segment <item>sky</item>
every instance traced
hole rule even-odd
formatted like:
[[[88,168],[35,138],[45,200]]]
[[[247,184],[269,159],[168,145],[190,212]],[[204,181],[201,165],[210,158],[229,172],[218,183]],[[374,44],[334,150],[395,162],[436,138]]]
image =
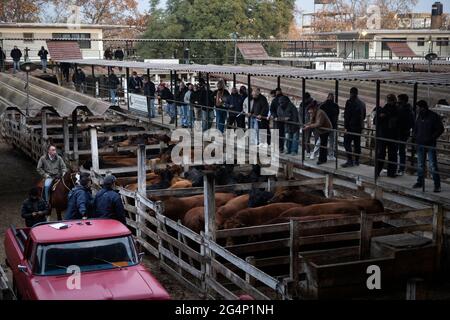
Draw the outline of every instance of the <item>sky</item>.
[[[432,0],[419,0],[415,12],[431,12],[431,6],[436,1]],[[314,7],[314,0],[297,0],[297,7],[300,9],[305,10],[305,12],[312,12]],[[149,9],[149,0],[138,0],[140,7],[142,11]],[[450,0],[440,0],[441,4],[443,2],[444,12],[450,12]],[[161,5],[164,5],[165,0],[161,0]],[[227,1],[233,1],[229,0]]]

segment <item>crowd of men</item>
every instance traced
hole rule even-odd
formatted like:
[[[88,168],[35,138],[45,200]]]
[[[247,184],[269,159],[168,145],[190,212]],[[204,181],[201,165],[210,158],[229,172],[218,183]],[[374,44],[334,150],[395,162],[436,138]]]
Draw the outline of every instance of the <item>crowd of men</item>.
[[[75,186],[68,192],[67,204],[64,219],[69,220],[89,218],[106,218],[115,219],[125,224],[125,210],[121,199],[119,195],[115,190],[115,184],[116,178],[112,175],[106,176],[103,180],[102,189],[93,196],[91,185],[92,182],[89,173],[80,173],[75,175]],[[29,192],[29,196],[22,204],[21,214],[25,221],[27,227],[31,227],[38,223],[47,221],[47,217],[50,213],[51,189],[54,182],[63,179],[67,173],[67,169],[63,159],[57,153],[55,146],[51,145],[47,148],[47,153],[40,158],[38,162],[37,169],[44,181],[44,192],[42,193],[38,187],[33,187]]]
[[[147,95],[148,115],[155,117],[155,99],[166,100],[166,112],[170,117],[170,123],[174,123],[177,113],[181,115],[181,125],[186,128],[192,127],[194,119],[202,122],[202,130],[208,130],[214,122],[217,129],[224,133],[225,128],[255,128],[257,133],[253,141],[259,145],[270,144],[270,131],[262,142],[258,133],[261,129],[279,129],[279,147],[282,154],[298,155],[300,133],[304,130],[305,147],[307,155],[311,160],[318,158],[317,164],[320,165],[336,158],[336,139],[340,110],[333,93],[329,93],[326,100],[322,102],[316,101],[307,91],[304,99],[297,108],[288,96],[284,95],[280,87],[270,92],[271,97],[270,104],[259,88],[233,87],[230,93],[226,88],[225,81],[220,79],[217,83],[217,89],[213,91],[209,89],[204,79],[200,78],[197,84],[188,83],[178,80],[175,95],[164,82],[156,86],[147,76],[140,77],[134,71],[132,76],[128,81],[129,92]],[[421,188],[424,182],[423,177],[426,155],[430,162],[430,168],[435,184],[434,192],[441,190],[436,157],[436,141],[444,130],[441,118],[434,112],[430,110],[426,101],[422,100],[418,101],[415,109],[410,105],[408,95],[404,94],[395,95],[389,94],[386,98],[386,104],[375,109],[372,114],[373,124],[376,129],[376,172],[379,176],[386,166],[388,178],[404,175],[406,167],[406,150],[410,141],[419,145],[416,149],[418,161],[418,179],[413,188]],[[361,138],[366,125],[367,114],[366,105],[359,97],[357,87],[351,87],[345,106],[343,115],[344,137],[344,145],[347,160],[341,167],[348,168],[360,165],[361,154]],[[447,100],[440,100],[437,104],[448,105]],[[111,84],[116,84],[115,76],[112,72]]]

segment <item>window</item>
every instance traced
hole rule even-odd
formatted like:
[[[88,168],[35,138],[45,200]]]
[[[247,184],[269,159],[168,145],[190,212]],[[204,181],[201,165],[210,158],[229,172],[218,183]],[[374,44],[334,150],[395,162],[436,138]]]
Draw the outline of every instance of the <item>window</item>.
[[[449,38],[447,37],[438,37],[436,43],[437,46],[448,46],[449,44]]]
[[[80,266],[81,272],[103,270],[131,266],[135,265],[139,263],[137,254],[131,236],[114,238],[64,243],[39,245],[36,252],[36,262],[35,273],[41,275],[59,275],[66,274],[68,267],[74,265]]]
[[[24,42],[33,42],[34,36],[34,34],[32,33],[23,33]]]
[[[423,37],[419,38],[417,40],[417,46],[424,46],[425,44],[425,38]]]
[[[88,33],[53,33],[52,36],[55,40],[55,38],[70,39],[90,39],[92,34]],[[78,43],[80,47],[80,49],[90,49],[91,47],[91,41],[87,40],[78,40]]]

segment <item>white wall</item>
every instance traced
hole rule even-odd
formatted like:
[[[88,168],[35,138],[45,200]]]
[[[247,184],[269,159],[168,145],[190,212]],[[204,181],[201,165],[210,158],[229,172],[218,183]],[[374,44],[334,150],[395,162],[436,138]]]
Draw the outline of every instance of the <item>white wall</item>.
[[[49,28],[43,28],[35,27],[33,28],[0,28],[0,38],[4,38],[3,43],[0,42],[0,44],[5,52],[7,57],[7,61],[11,61],[10,52],[16,44],[24,56],[25,54],[24,48],[26,47],[30,48],[29,55],[31,61],[39,61],[37,54],[42,45],[47,49],[46,40],[35,40],[30,42],[21,40],[7,40],[7,38],[23,38],[23,33],[33,33],[34,39],[42,38],[51,39],[53,33],[90,33],[92,39],[102,39],[102,29],[85,29]],[[91,41],[91,49],[81,49],[83,58],[103,58],[103,43],[100,41]],[[51,57],[49,54],[49,60]]]

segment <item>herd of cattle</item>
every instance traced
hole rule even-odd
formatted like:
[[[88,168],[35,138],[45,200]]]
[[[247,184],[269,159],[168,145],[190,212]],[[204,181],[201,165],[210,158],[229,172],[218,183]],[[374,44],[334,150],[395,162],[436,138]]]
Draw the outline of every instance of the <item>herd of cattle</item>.
[[[325,198],[322,191],[303,188],[283,187],[271,192],[255,189],[240,194],[219,192],[215,194],[216,212],[215,216],[217,229],[226,229],[246,227],[287,222],[292,218],[300,220],[311,220],[342,217],[350,215],[357,215],[364,211],[368,213],[384,212],[384,205],[377,199],[349,199]],[[155,170],[147,174],[146,178],[148,190],[175,188],[186,188],[203,186],[203,170],[213,171],[215,175],[215,184],[220,185],[264,181],[264,176],[260,176],[260,168],[257,164],[253,166],[249,174],[235,173],[233,165],[191,167],[186,173],[182,167],[172,164],[161,170]],[[175,221],[181,221],[185,226],[198,233],[204,229],[204,194],[185,197],[166,196],[162,197],[149,197],[153,201],[161,200],[164,207],[164,215]],[[114,155],[103,155],[100,159],[101,167],[114,167],[137,166],[136,155],[129,153]],[[154,144],[162,141],[170,145],[170,139],[163,136],[142,135],[129,138],[116,144],[120,146],[127,146],[139,143]],[[150,156],[149,162],[170,164],[171,147],[164,151]],[[117,184],[129,190],[137,191],[137,176],[133,177],[118,177]]]

